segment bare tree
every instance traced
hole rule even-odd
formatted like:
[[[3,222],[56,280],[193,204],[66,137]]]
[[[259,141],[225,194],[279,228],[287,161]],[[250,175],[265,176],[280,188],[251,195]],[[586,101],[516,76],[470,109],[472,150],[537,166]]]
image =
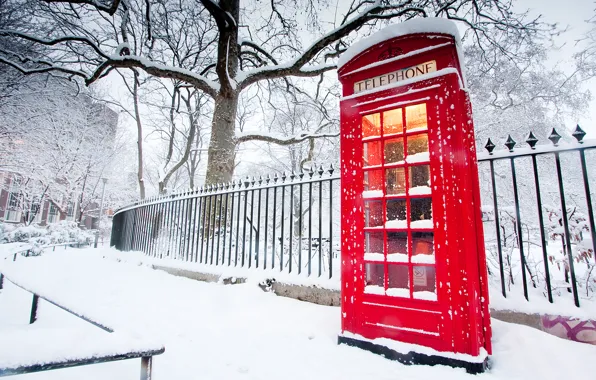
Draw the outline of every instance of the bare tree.
[[[69,205],[77,203],[79,212],[75,219],[79,221],[97,199],[98,187],[100,180],[108,170],[114,156],[120,148],[116,130],[117,116],[114,112],[97,103],[71,83],[49,77],[46,82],[28,82],[26,87],[21,87],[12,97],[14,104],[20,106],[15,113],[2,112],[6,105],[0,105],[0,114],[4,114],[15,129],[12,132],[15,138],[3,145],[4,150],[0,166],[0,170],[11,173],[17,186],[11,185],[12,206],[26,215],[24,222],[31,222],[40,210],[38,206],[46,200],[51,200],[61,214],[65,214]],[[0,124],[4,121],[0,117]]]
[[[258,1],[225,0],[171,1],[114,0],[110,2],[91,0],[10,0],[21,4],[34,16],[31,23],[0,30],[0,36],[51,48],[43,54],[35,56],[5,48],[0,49],[0,63],[5,63],[26,74],[52,72],[71,77],[81,77],[88,86],[118,68],[138,69],[151,76],[175,80],[190,86],[212,98],[214,103],[206,179],[207,183],[228,182],[235,168],[234,155],[238,141],[235,130],[239,94],[259,82],[285,81],[293,77],[317,77],[336,68],[333,58],[341,54],[358,33],[362,35],[389,21],[397,22],[418,17],[446,17],[465,24],[468,29],[466,37],[474,40],[481,52],[479,65],[491,66],[498,55],[505,55],[514,60],[521,49],[537,37],[547,35],[553,31],[553,26],[514,11],[511,0],[442,0],[353,0],[345,10],[337,9],[341,17],[325,19],[329,5],[328,0],[272,1],[265,7]],[[300,137],[290,140],[300,141]]]

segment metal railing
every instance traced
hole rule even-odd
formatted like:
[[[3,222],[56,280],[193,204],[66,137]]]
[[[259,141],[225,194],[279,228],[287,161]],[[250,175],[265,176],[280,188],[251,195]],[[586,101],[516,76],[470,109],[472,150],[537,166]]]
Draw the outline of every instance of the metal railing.
[[[136,250],[144,252],[151,257],[168,258],[210,265],[270,269],[292,273],[332,277],[334,264],[339,261],[339,178],[332,166],[325,168],[321,167],[305,172],[285,174],[235,181],[228,184],[205,187],[192,191],[148,199],[117,211],[114,216],[111,245],[122,251]]]
[[[596,238],[590,181],[586,159],[587,153],[595,153],[596,141],[582,141],[586,133],[578,126],[572,134],[576,143],[560,144],[561,136],[554,128],[548,138],[551,142],[538,146],[539,141],[531,132],[526,139],[527,147],[515,150],[516,143],[510,135],[504,144],[507,150],[495,151],[495,144],[489,138],[485,148],[487,153],[478,154],[480,168],[482,195],[484,200],[492,200],[492,205],[483,207],[483,213],[489,272],[496,267],[501,292],[504,297],[521,282],[525,300],[530,300],[531,293],[540,294],[553,303],[556,295],[572,294],[574,304],[579,307],[581,295],[590,299],[595,293],[594,250],[593,244]],[[497,276],[491,273],[493,281]]]
[[[111,245],[122,251],[136,250],[157,258],[167,258],[210,265],[270,269],[292,273],[339,278],[339,178],[332,168],[321,168],[304,173],[238,181],[225,185],[211,186],[193,191],[148,199],[118,210],[114,217]],[[534,297],[543,297],[553,304],[557,296],[564,297],[571,295],[576,306],[580,306],[580,298],[594,298],[596,274],[592,242],[596,240],[587,159],[596,159],[586,152],[596,153],[596,141],[583,141],[584,132],[578,127],[573,134],[577,142],[560,144],[561,137],[554,129],[545,145],[540,143],[532,133],[526,141],[529,147],[515,149],[516,143],[510,136],[504,144],[507,149],[497,150],[490,138],[486,146],[487,152],[478,154],[487,260],[491,285],[505,296],[517,290],[528,300]]]

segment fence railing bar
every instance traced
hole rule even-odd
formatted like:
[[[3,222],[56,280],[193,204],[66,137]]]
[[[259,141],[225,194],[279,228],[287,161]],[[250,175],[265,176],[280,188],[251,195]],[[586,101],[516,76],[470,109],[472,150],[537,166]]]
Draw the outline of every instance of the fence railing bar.
[[[269,204],[269,188],[264,188],[265,192],[265,216],[264,221],[265,225],[264,244],[264,250],[263,257],[264,265],[264,269],[267,269],[267,264],[268,242],[268,234],[269,220],[268,216]],[[269,178],[265,179],[268,183],[269,179]]]
[[[295,184],[291,183],[290,188],[290,208],[289,213],[290,211],[289,222],[289,240],[290,244],[289,244],[288,267],[288,273],[292,272],[293,249],[294,243],[294,206],[295,202],[294,185]],[[290,177],[292,181],[296,175],[292,172]]]
[[[230,209],[230,216],[229,223],[230,227],[229,228],[230,232],[229,236],[228,253],[228,266],[232,266],[231,265],[232,243],[234,234],[233,235],[234,214],[235,193],[230,193],[231,202]]]
[[[197,196],[193,199],[191,199],[190,205],[191,209],[189,215],[191,214],[188,227],[189,234],[188,232],[188,239],[187,244],[188,248],[187,250],[188,256],[187,261],[192,262],[194,257],[193,252],[195,239],[196,225],[196,220],[197,204],[199,200]]]
[[[308,276],[312,275],[311,274],[312,248],[312,204],[313,206],[312,197],[313,194],[312,189],[312,182],[308,182],[309,188],[309,203],[308,212],[309,216],[308,231],[308,243],[309,241],[308,248]],[[312,178],[312,167],[311,169],[310,175]]]
[[[552,288],[551,283],[550,272],[547,248],[546,243],[546,237],[544,227],[542,204],[542,199],[540,189],[540,184],[537,164],[536,155],[532,155],[532,166],[533,170],[536,193],[538,216],[540,229],[541,241],[541,245],[543,256],[544,267],[545,273],[545,279],[547,287],[547,294],[549,302],[553,304]]]
[[[209,196],[204,198],[203,210],[202,215],[203,216],[201,226],[200,238],[199,242],[200,244],[200,248],[199,263],[203,263],[203,258],[205,247],[206,241],[205,243],[206,238],[205,237],[206,231],[208,227],[206,222],[208,222],[210,215],[210,209],[211,197]]]
[[[209,263],[209,265],[213,265],[213,261],[215,241],[215,228],[217,216],[218,204],[217,206],[218,198],[218,194],[211,196],[210,214],[210,218],[208,223],[207,246],[205,257],[205,263]]]
[[[279,267],[280,271],[283,271],[284,265],[283,266],[284,260],[283,262],[284,250],[284,236],[285,214],[285,190],[286,186],[282,186],[284,187],[281,187],[282,194],[281,205],[281,221],[280,244],[280,263]],[[285,179],[285,172],[282,177],[282,181],[286,180]],[[291,236],[290,238],[290,245],[291,243]]]
[[[171,249],[173,240],[171,237],[172,232],[173,206],[173,202],[168,202],[167,205],[167,226],[166,251],[167,257],[171,258]]]
[[[180,240],[182,231],[181,216],[181,209],[183,200],[180,200],[174,203],[174,216],[175,214],[174,223],[174,240],[173,255],[172,255],[175,259],[179,259],[180,255]]]
[[[585,150],[581,149],[579,152],[581,165],[582,169],[582,173],[584,185],[584,189],[586,200],[588,213],[588,217],[590,225],[591,236],[592,240],[592,248],[594,255],[594,259],[596,262],[596,229],[593,210],[592,201],[590,190],[589,180],[585,156]]]
[[[555,159],[559,189],[560,199],[561,205],[562,215],[564,226],[566,248],[568,257],[569,267],[574,300],[575,305],[578,307],[580,306],[575,273],[574,266],[573,257],[570,239],[570,233],[568,219],[566,210],[566,203],[563,183],[561,166],[559,152],[555,152]]]
[[[207,215],[207,219],[205,227],[205,236],[204,241],[205,245],[205,249],[202,263],[206,264],[209,262],[210,254],[210,243],[212,243],[212,239],[211,236],[213,232],[213,222],[212,222],[214,215],[214,210],[215,206],[214,201],[214,195],[210,193],[209,197]]]
[[[333,269],[333,218],[331,217],[333,214],[333,181],[329,179],[329,278],[332,279]],[[333,170],[333,168],[330,169]]]
[[[248,199],[248,190],[245,190],[244,195],[244,203],[242,219],[243,223],[242,232],[242,240],[241,261],[241,267],[244,267],[245,261],[246,238],[246,227],[247,221]]]
[[[523,241],[522,234],[522,225],[520,211],[519,198],[517,182],[517,175],[515,165],[515,159],[511,157],[510,161],[510,165],[512,174],[512,179],[514,195],[514,202],[516,213],[516,223],[518,239],[518,245],[520,256],[521,269],[524,294],[525,300],[529,300],[527,284],[526,267],[526,261],[524,253]]]
[[[160,257],[168,257],[169,253],[167,247],[169,243],[169,222],[170,202],[166,202],[163,206],[163,230],[161,236],[160,253],[159,251]]]
[[[249,260],[248,267],[251,268],[252,266],[252,257],[253,241],[254,219],[254,197],[255,189],[251,189],[251,200],[250,221],[250,225],[249,246]]]
[[[260,230],[261,222],[261,202],[262,198],[261,194],[262,190],[261,188],[258,188],[258,195],[257,218],[257,227],[255,251],[255,265],[258,269],[259,265],[259,261],[260,241],[260,234],[261,228]],[[261,183],[263,178],[259,178],[259,183]]]
[[[318,277],[321,277],[322,273],[323,264],[322,259],[322,215],[323,211],[322,207],[323,187],[323,182],[319,182],[318,185],[319,189],[318,194],[319,199],[318,202],[318,246]],[[323,170],[321,165],[319,174],[322,179]]]
[[[302,247],[303,227],[303,223],[302,225],[303,217],[303,207],[302,209],[303,201],[303,185],[302,181],[299,185],[299,229],[298,252],[298,274],[301,274],[302,270]],[[300,176],[304,175],[301,171]]]
[[[277,203],[277,187],[273,187],[273,212],[272,235],[272,239],[271,262],[271,269],[275,269],[275,264],[276,242],[276,225]],[[274,181],[277,181],[277,177],[274,177]]]
[[[199,197],[199,204],[197,212],[198,212],[198,222],[195,228],[196,239],[194,245],[194,262],[199,262],[200,258],[200,254],[202,247],[202,242],[203,238],[202,229],[204,226],[204,220],[206,212],[205,213],[206,207],[206,203],[207,199],[204,197]]]
[[[243,194],[239,192],[238,194],[237,215],[236,231],[235,236],[236,236],[235,245],[235,259],[234,266],[238,266],[238,251],[240,230],[240,226],[241,198],[241,194]]]

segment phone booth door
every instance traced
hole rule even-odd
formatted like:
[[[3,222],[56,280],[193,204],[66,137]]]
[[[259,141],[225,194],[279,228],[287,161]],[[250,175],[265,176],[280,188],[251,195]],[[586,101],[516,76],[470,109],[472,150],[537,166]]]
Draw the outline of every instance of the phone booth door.
[[[361,116],[362,134],[362,190],[364,225],[364,237],[361,261],[364,269],[363,295],[357,307],[362,318],[359,322],[363,333],[371,337],[381,336],[443,349],[439,327],[444,311],[438,302],[439,293],[437,289],[438,279],[441,274],[436,265],[435,233],[433,223],[433,209],[440,200],[433,191],[433,168],[429,147],[429,139],[437,139],[429,125],[435,122],[432,115],[436,113],[432,90],[426,90],[427,94],[419,93],[415,96],[402,96],[397,103],[395,99],[369,102],[354,107]]]

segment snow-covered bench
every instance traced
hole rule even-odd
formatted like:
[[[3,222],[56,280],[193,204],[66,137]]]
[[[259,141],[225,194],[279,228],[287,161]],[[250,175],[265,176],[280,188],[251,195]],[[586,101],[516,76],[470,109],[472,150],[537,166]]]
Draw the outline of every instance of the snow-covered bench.
[[[62,294],[50,294],[38,279],[29,283],[20,276],[16,276],[16,280],[11,277],[10,270],[0,270],[0,289],[4,288],[2,282],[6,280],[33,294],[30,321],[32,325],[37,319],[37,309],[40,298],[94,325],[104,331],[83,332],[79,330],[15,328],[1,332],[0,351],[0,377],[93,364],[137,358],[141,358],[141,380],[151,380],[152,357],[164,353],[164,345],[119,331],[115,332],[113,328],[93,317],[93,310],[85,310],[85,307],[72,307],[72,303]]]

